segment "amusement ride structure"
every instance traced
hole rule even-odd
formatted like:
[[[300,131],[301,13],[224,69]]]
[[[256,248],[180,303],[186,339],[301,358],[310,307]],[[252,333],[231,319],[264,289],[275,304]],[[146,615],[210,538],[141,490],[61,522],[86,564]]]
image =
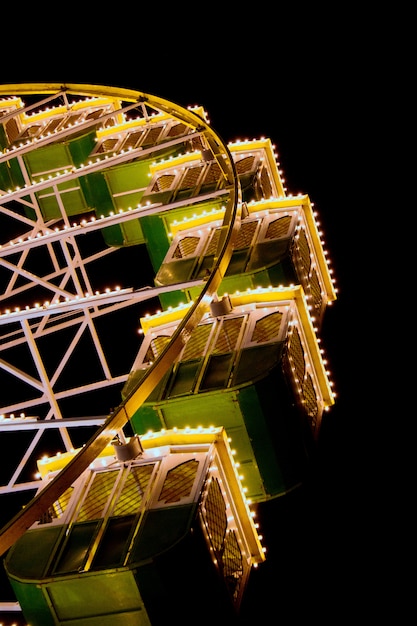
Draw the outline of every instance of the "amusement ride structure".
[[[336,290],[314,211],[308,195],[287,195],[271,140],[262,138],[225,144],[211,127],[205,110],[198,106],[187,109],[158,97],[127,89],[82,84],[0,84],[0,437],[8,458],[0,473],[0,545],[5,577],[15,597],[0,598],[0,614],[20,613],[31,626],[159,625],[167,622],[183,591],[182,623],[211,623],[221,615],[231,623],[237,619],[251,570],[267,558],[256,518],[256,507],[302,486],[325,413],[336,401],[320,342],[320,329],[327,306],[336,299]]]

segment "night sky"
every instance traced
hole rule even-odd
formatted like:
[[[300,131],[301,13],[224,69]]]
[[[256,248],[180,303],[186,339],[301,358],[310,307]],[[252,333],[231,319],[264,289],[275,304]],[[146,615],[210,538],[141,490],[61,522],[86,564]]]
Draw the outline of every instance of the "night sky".
[[[112,51],[108,45],[106,54],[78,50],[79,60],[63,53],[59,69],[52,69],[46,50],[41,50],[38,64],[14,72],[8,66],[0,82],[56,82],[100,84],[131,88],[184,105],[202,105],[206,110],[213,128],[225,142],[268,136],[276,146],[288,193],[307,193],[315,206],[333,269],[338,297],[325,314],[321,336],[336,394],[336,403],[325,416],[309,480],[302,490],[260,507],[259,516],[267,548],[267,561],[252,573],[242,610],[242,625],[256,622],[287,625],[316,620],[329,624],[377,623],[376,613],[385,613],[389,583],[383,573],[385,565],[378,539],[383,506],[377,495],[379,453],[372,449],[370,433],[377,420],[369,386],[369,357],[374,341],[364,328],[368,315],[365,282],[371,280],[366,249],[367,223],[364,213],[370,209],[370,196],[360,195],[371,174],[367,170],[369,144],[363,131],[370,107],[365,96],[372,91],[372,78],[364,85],[363,79],[373,61],[370,56],[353,61],[352,42],[364,47],[363,30],[351,24],[343,31],[311,30],[308,17],[300,23],[292,15],[292,21],[261,30],[248,11],[246,28],[236,29],[231,40],[224,35],[229,26],[220,21],[214,31],[198,34],[198,24],[185,21],[178,36],[168,37],[170,52],[160,59],[155,54],[165,40],[156,30],[154,45],[142,43],[139,29],[129,47],[121,47],[109,67]],[[94,50],[99,38],[89,45]]]

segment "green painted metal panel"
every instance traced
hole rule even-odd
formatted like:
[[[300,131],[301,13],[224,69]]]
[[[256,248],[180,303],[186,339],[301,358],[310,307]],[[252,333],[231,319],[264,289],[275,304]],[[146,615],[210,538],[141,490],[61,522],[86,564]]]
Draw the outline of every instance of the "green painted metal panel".
[[[143,608],[142,610],[138,610],[95,617],[89,617],[86,619],[66,620],[59,624],[63,626],[151,626],[151,622],[147,614]]]
[[[169,550],[158,555],[149,563],[137,568],[136,575],[139,587],[153,625],[161,625],[168,626],[177,622],[182,626],[210,624],[227,625],[237,624],[234,602],[225,583],[225,579],[214,564],[205,537],[199,524],[194,524],[193,531],[189,533]]]
[[[287,485],[281,468],[280,461],[277,456],[275,447],[271,440],[269,430],[260,403],[260,399],[255,386],[251,385],[241,388],[239,395],[239,402],[242,412],[245,417],[245,423],[252,445],[252,449],[257,461],[258,470],[262,479],[264,493],[270,498],[287,492]],[[279,412],[277,400],[275,397],[274,411]]]
[[[46,526],[29,530],[18,539],[9,551],[5,560],[5,567],[8,574],[19,579],[31,579],[40,580],[46,573],[50,563],[55,553],[61,537],[64,535],[66,527],[59,525],[54,526]]]
[[[110,192],[107,186],[105,178],[101,172],[92,172],[90,174],[80,177],[79,182],[85,197],[87,204],[91,210],[95,210],[97,217],[106,216],[110,214],[115,209]]]
[[[267,376],[258,380],[255,385],[259,405],[268,429],[268,436],[274,447],[276,459],[279,465],[286,492],[300,485],[304,480],[309,462],[311,438],[311,431],[304,422],[304,411],[299,405],[290,384],[281,367],[278,367]],[[253,433],[254,447],[260,460],[260,467],[262,475],[268,476],[269,468],[267,457],[263,455],[264,447],[261,443],[262,440],[257,433]],[[252,429],[257,427],[252,420],[251,412],[244,410],[247,417],[248,430],[252,433]]]
[[[108,185],[108,172],[95,172],[80,178],[80,184],[89,207],[94,210],[97,217],[107,216],[114,212],[117,208],[113,200],[112,192]],[[144,243],[142,230],[138,219],[132,219],[131,221],[117,225],[110,226],[102,229],[103,236],[107,245],[119,247],[125,245],[132,245]]]
[[[148,615],[144,609],[138,609],[125,612],[120,612],[107,615],[91,616],[87,618],[83,618],[59,622],[59,626],[151,626],[155,626],[150,620]]]
[[[58,578],[46,584],[46,589],[52,605],[60,624],[77,624],[77,626],[95,624],[137,624],[133,621],[126,621],[129,617],[147,614],[134,577],[129,569],[124,570],[100,572],[96,573],[85,573],[72,577]],[[109,616],[113,617],[113,622],[109,622]]]
[[[57,186],[65,211],[66,215],[71,216],[79,215],[87,212],[88,207],[81,189],[74,189],[74,181],[69,181]],[[53,219],[61,217],[61,210],[54,192],[51,188],[44,190],[41,194],[37,194],[38,201],[43,217],[47,220]]]
[[[167,230],[163,219],[164,218],[158,215],[152,216],[144,216],[141,220],[142,229],[145,237],[150,258],[155,274],[158,270],[169,248],[171,241],[168,236]]]
[[[142,189],[141,197],[144,191],[148,186],[150,181],[150,166],[154,159],[143,159],[134,161],[108,169],[105,174],[108,186],[112,194],[124,194]]]
[[[15,189],[17,187],[22,187],[24,184],[24,179],[19,165],[16,159],[11,159],[6,162],[0,163],[0,189],[6,191]],[[29,201],[31,199],[25,198]]]
[[[159,430],[166,427],[158,410],[158,407],[154,405],[144,404],[138,410],[131,419],[131,422],[134,432],[138,434],[144,434],[150,430],[158,431]]]
[[[260,281],[258,275],[254,276],[253,274],[247,273],[243,273],[238,275],[224,277],[219,288],[218,293],[219,296],[226,294],[232,294],[238,291],[244,292],[248,289],[251,289],[258,286],[263,286],[262,281]]]
[[[131,421],[137,434],[145,434],[149,429],[172,428],[176,427],[181,428],[193,425],[209,426],[220,425],[218,421],[226,421],[229,426],[234,427],[239,426],[241,421],[240,410],[233,394],[206,393],[192,396],[183,396],[167,401],[156,401],[144,403],[133,416]]]
[[[27,624],[31,626],[58,626],[51,608],[50,603],[41,586],[33,582],[29,583],[20,581],[10,578],[10,582],[16,597],[22,609]]]
[[[167,310],[170,306],[171,307],[175,308],[183,304],[185,304],[197,298],[201,290],[201,287],[193,290],[193,295],[191,295],[191,290],[181,291],[175,291],[164,293],[159,294],[159,299],[163,310]]]
[[[0,127],[0,149],[2,150],[7,147],[8,147],[8,139],[6,133],[5,128],[3,124],[1,124]]]
[[[81,136],[76,137],[75,139],[68,142],[68,148],[71,154],[72,163],[78,168],[81,164],[85,164],[91,153],[95,147],[96,143],[96,134],[95,130],[92,131]]]
[[[243,418],[240,408],[236,392],[232,391],[223,391],[221,392],[208,392],[171,400],[164,403],[160,403],[160,408],[168,428],[178,427],[183,428],[190,426],[196,427],[200,425],[204,427],[217,426],[223,426],[226,428],[242,426]]]
[[[25,164],[29,172],[33,177],[49,171],[54,171],[67,168],[74,166],[77,168],[82,164],[86,163],[89,156],[95,145],[95,132],[93,132],[59,143],[51,143],[47,145],[28,152],[24,155]]]
[[[145,241],[143,233],[139,219],[132,219],[131,221],[125,222],[120,225],[123,237],[123,245],[138,245],[146,242]]]
[[[139,220],[137,219],[133,219],[128,222],[103,228],[102,231],[104,239],[107,245],[116,247],[138,245],[145,243],[144,237]]]
[[[91,133],[66,142],[48,145],[29,152],[24,155],[25,164],[30,175],[36,179],[44,173],[76,167],[85,162],[94,146],[95,133]],[[81,179],[74,181],[70,181],[58,185],[58,189],[61,193],[61,199],[64,205],[66,214],[70,216],[82,214],[94,207],[94,203],[89,204],[88,200],[84,196],[85,191]],[[44,190],[37,195],[39,204],[43,215],[47,219],[59,218],[61,214],[60,208],[51,188]],[[15,167],[13,178],[22,178],[20,170]],[[29,217],[34,218],[33,212],[28,207],[27,212]],[[81,189],[73,189],[79,185]]]
[[[58,170],[63,170],[72,166],[73,165],[71,153],[68,146],[68,143],[54,143],[43,147],[39,147],[35,150],[31,150],[24,155],[24,159],[27,169],[31,176],[38,178],[44,173],[49,172],[54,172]]]
[[[300,282],[300,278],[297,274],[297,272],[294,266],[293,259],[290,257],[286,257],[279,263],[271,265],[268,269],[269,282],[268,285],[278,286],[282,284],[286,284],[286,285],[294,283],[297,284]]]
[[[248,467],[244,469],[247,462],[243,455],[242,441],[230,429],[226,429],[233,442],[233,446],[237,451],[236,457],[239,461],[246,482],[250,478],[248,494],[253,500],[264,500],[280,496],[300,485],[304,476],[307,459],[298,425],[300,421],[299,413],[295,407],[293,399],[279,366],[266,377],[260,377],[254,385],[240,385],[238,399],[246,434],[251,446],[251,457],[248,461],[256,463],[255,473]],[[256,489],[256,471],[259,477],[258,490]]]
[[[249,256],[250,248],[245,248],[234,251],[232,255],[228,266],[226,271],[225,276],[232,275],[240,274],[245,272],[246,266]]]
[[[124,242],[124,238],[123,233],[119,225],[115,225],[113,226],[109,226],[102,229],[103,238],[108,246],[113,246],[118,247],[122,246]]]
[[[267,266],[261,266],[254,270],[254,264],[249,264],[242,269],[237,267],[235,269],[240,272],[235,274],[227,272],[223,279],[217,292],[219,296],[226,294],[232,294],[237,291],[242,291],[259,287],[264,287],[286,285],[293,283],[299,283],[292,259],[287,258]],[[202,265],[194,278],[202,278],[206,269],[209,270],[212,257],[210,257]],[[195,299],[199,292],[199,288],[190,288],[189,293],[190,299]]]
[[[248,265],[248,271],[254,271],[280,263],[282,260],[290,255],[290,246],[292,239],[290,238],[282,239],[256,243],[252,248],[250,258]]]

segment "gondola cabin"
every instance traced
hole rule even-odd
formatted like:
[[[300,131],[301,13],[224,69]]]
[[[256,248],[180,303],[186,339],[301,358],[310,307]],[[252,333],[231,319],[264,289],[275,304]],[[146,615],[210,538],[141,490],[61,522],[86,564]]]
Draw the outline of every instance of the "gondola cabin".
[[[335,299],[335,292],[308,195],[289,199],[284,198],[256,201],[244,205],[243,216],[231,259],[218,292],[219,296],[251,288],[298,284],[302,285],[315,322],[320,325],[327,305]],[[157,286],[186,282],[192,280],[204,279],[209,274],[212,267],[222,229],[223,211],[204,212],[200,211],[185,221],[171,223],[172,243],[156,274],[155,281]],[[165,308],[178,305],[184,299],[184,293],[176,291],[159,296]],[[197,287],[186,292],[189,299],[195,299],[198,293]]]
[[[65,493],[54,504],[10,549],[5,560],[5,569],[28,624],[32,626],[150,626],[165,625],[173,621],[190,624],[235,623],[251,568],[264,560],[265,554],[223,428],[160,431],[140,437],[134,436],[107,448]],[[38,462],[43,484],[52,479],[71,456],[70,452]]]

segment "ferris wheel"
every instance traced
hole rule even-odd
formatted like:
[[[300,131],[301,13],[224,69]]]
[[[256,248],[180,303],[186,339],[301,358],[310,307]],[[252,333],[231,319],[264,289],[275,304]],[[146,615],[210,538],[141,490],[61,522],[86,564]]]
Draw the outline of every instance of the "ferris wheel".
[[[162,360],[151,370],[144,386],[144,399],[178,353],[216,291],[230,256],[232,238],[239,225],[239,189],[229,151],[204,118],[204,112],[187,110],[164,100],[133,91],[81,85],[7,85],[0,91],[10,96],[2,101],[2,125],[7,143],[0,159],[2,171],[1,215],[9,225],[9,240],[2,243],[0,252],[4,277],[2,326],[4,330],[2,341],[4,353],[28,349],[22,367],[2,359],[2,371],[30,391],[2,403],[2,429],[36,431],[5,490],[33,488],[30,480],[19,486],[19,475],[46,429],[39,426],[39,419],[58,428],[67,451],[73,447],[69,431],[71,427],[81,425],[77,419],[71,424],[60,403],[74,397],[81,406],[90,392],[126,381],[128,372],[113,374],[105,334],[110,332],[116,340],[117,328],[99,329],[103,320],[123,309],[156,298],[163,289],[147,283],[135,289],[120,276],[117,285],[106,285],[106,268],[101,275],[99,263],[132,245],[146,242],[139,220],[173,209],[180,212],[212,199],[226,204],[224,237],[220,241],[218,259],[209,280],[200,283],[201,293]],[[194,194],[186,200],[167,204],[155,193],[146,199],[152,162],[199,150],[216,167],[217,179],[214,191]],[[85,383],[91,373],[77,363],[81,381],[70,388],[59,388],[62,375],[86,337],[102,372],[101,377]],[[110,420],[94,419],[85,424],[95,425],[104,422],[94,451],[86,449],[78,459],[76,473],[88,466],[100,447],[108,443],[127,421],[129,408],[125,405]],[[57,337],[60,333],[73,335],[60,354]],[[136,263],[137,283],[141,284],[140,258],[125,263]],[[92,250],[83,242],[91,236],[96,239]],[[97,234],[102,235],[102,248],[97,250]],[[52,356],[53,369],[44,362]]]
[[[14,454],[0,479],[0,500],[18,502],[6,507],[0,539],[0,551],[3,555],[60,497],[116,438],[125,443],[127,426],[166,377],[207,315],[217,321],[235,308],[242,320],[244,307],[254,310],[266,301],[276,307],[267,320],[245,318],[235,333],[243,342],[243,326],[256,325],[259,343],[261,330],[269,346],[278,332],[283,336],[283,311],[291,309],[293,317],[285,328],[296,328],[288,353],[295,380],[304,379],[300,394],[313,430],[318,430],[322,412],[334,403],[334,395],[316,339],[316,325],[308,319],[312,308],[319,326],[325,307],[336,298],[336,291],[308,197],[287,197],[269,139],[227,146],[211,127],[203,107],[185,108],[161,98],[133,90],[82,84],[18,84],[0,86],[0,383],[0,438]],[[298,276],[299,289],[280,272],[272,296],[259,292],[259,304],[254,295],[232,299],[223,285],[232,286],[234,273],[244,276],[237,251],[256,248],[258,256],[251,266],[260,281],[260,251],[271,261],[271,242],[285,241],[285,254],[294,254],[291,272]],[[38,458],[52,446],[72,458],[41,491],[36,473]],[[141,318],[147,326],[176,321],[149,348],[139,376],[135,364],[144,338],[136,331]],[[220,338],[232,335],[223,327],[214,344],[219,352]],[[297,251],[287,243],[297,236]],[[254,245],[255,237],[267,243]],[[200,235],[203,226],[210,235]]]

